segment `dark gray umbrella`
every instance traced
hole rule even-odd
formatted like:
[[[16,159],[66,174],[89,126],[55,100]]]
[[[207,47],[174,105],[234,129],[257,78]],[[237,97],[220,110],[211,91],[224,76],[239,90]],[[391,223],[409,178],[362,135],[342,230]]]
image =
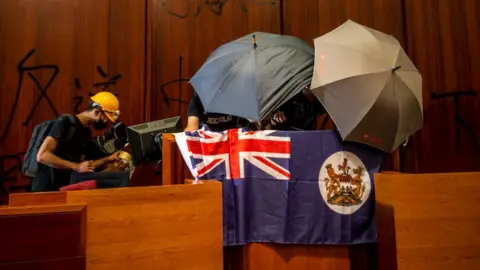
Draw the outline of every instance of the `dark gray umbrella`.
[[[277,109],[285,102],[301,91],[303,87],[310,84],[313,72],[314,60],[314,50],[308,44],[296,37],[266,33],[256,32],[223,45],[216,49],[190,81],[201,100],[206,112],[229,114],[257,121],[262,119]]]

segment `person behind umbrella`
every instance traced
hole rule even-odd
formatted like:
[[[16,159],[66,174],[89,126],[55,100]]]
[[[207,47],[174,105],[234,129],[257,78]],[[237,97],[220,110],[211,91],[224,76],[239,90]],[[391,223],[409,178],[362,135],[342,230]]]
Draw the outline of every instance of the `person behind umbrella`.
[[[314,50],[309,44],[298,38],[291,36],[260,32],[254,32],[233,41],[222,45],[213,51],[206,61],[189,81],[203,103],[206,111],[234,115],[251,121],[252,126],[258,124],[253,122],[262,121],[278,108],[279,104],[292,98],[298,93],[300,87],[310,83],[314,67]]]
[[[198,95],[195,92],[192,98],[189,103],[188,108],[187,116],[188,116],[187,122],[187,126],[184,131],[192,131],[197,130],[205,124],[210,130],[215,131],[222,131],[234,128],[246,127],[249,125],[249,121],[243,118],[237,117],[235,116],[216,113],[207,113],[204,108]]]
[[[317,116],[324,114],[326,111],[319,101],[309,89],[306,85],[301,92],[281,106],[272,117],[268,119],[266,129],[286,130],[316,130],[316,122]]]

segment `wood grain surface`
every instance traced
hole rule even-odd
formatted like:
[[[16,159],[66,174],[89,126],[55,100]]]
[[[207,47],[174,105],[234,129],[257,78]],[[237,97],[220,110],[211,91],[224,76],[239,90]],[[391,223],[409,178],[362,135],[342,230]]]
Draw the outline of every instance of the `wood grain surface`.
[[[154,269],[198,269],[213,270],[222,268],[222,250],[223,246],[222,221],[221,185],[188,185],[164,187],[144,187],[104,190],[76,191],[68,193],[68,204],[84,203],[88,205],[87,270]]]
[[[220,183],[206,185],[185,185],[140,187],[109,189],[70,191],[66,192],[66,199],[62,204],[87,204],[87,270],[174,269],[201,269],[209,270],[222,269],[223,263],[222,202]],[[20,200],[24,202],[35,202],[40,193],[30,193],[28,194],[12,194],[10,201],[13,205],[18,205]],[[50,192],[51,196],[43,196],[44,202],[60,203],[55,192]]]
[[[407,269],[411,270],[476,269],[480,262],[480,210],[474,206],[480,202],[478,195],[480,191],[480,173],[453,173],[451,174],[423,174],[419,175],[387,174],[377,174],[375,180],[377,207],[380,269],[402,270]]]
[[[10,270],[17,269],[50,269],[54,270],[59,269],[85,269],[86,243],[86,205],[58,205],[54,206],[0,207],[0,269]]]

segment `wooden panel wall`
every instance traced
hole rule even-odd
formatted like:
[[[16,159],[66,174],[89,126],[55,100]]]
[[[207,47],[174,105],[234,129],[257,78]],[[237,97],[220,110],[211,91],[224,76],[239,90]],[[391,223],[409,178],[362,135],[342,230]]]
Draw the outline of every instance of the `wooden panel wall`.
[[[18,171],[20,167],[21,153],[25,151],[34,125],[46,120],[53,119],[56,115],[85,110],[90,93],[100,92],[101,87],[94,88],[92,84],[107,82],[112,76],[121,75],[115,85],[108,86],[107,90],[117,93],[121,101],[122,118],[125,123],[131,124],[144,122],[145,67],[146,7],[145,1],[129,0],[52,0],[48,1],[36,0],[0,0],[0,155],[0,176],[6,189],[15,191],[15,187],[27,185],[28,181],[22,178]]]
[[[189,0],[182,1],[170,0],[152,0],[150,9],[151,17],[151,109],[152,119],[162,118],[180,115],[184,116],[182,120],[186,122],[186,109],[193,90],[188,83],[189,78],[197,71],[213,50],[222,44],[252,32],[257,31],[280,33],[280,0],[231,0],[211,1]]]
[[[187,103],[192,93],[188,80],[217,46],[253,31],[265,31],[299,36],[311,44],[313,39],[333,29],[344,21],[350,19],[393,35],[402,43],[424,76],[425,129],[409,141],[404,161],[405,169],[410,172],[453,171],[480,171],[480,126],[479,77],[474,73],[480,69],[480,62],[474,60],[480,58],[480,3],[476,0],[248,0],[225,0],[215,1],[193,0],[49,0],[2,0],[0,7],[0,179],[6,182],[6,188],[14,193],[15,187],[29,184],[18,172],[19,164],[34,125],[62,113],[74,112],[76,106],[83,108],[90,92],[95,92],[92,85],[118,74],[122,75],[115,85],[108,88],[120,96],[124,123],[131,124],[178,115],[185,116]],[[52,65],[38,70],[16,70],[31,49],[36,49],[20,67],[27,68]],[[56,70],[59,70],[46,92],[55,110],[41,94],[40,88],[45,89]],[[106,79],[97,70],[98,65],[108,74]],[[29,73],[38,80],[40,87],[36,86]],[[32,111],[38,99],[38,107]]]
[[[367,26],[392,35],[396,37],[403,46],[405,38],[402,15],[402,0],[327,0],[307,1],[283,0],[282,13],[282,33],[288,35],[298,36],[313,46],[313,39],[329,32],[339,26],[347,20],[350,19]],[[319,126],[323,129],[336,129],[333,122],[326,114],[321,117]],[[398,152],[386,159],[385,170],[397,170],[396,159]]]
[[[405,0],[405,21],[408,44],[406,49],[423,76],[425,118],[425,127],[416,137],[414,143],[416,159],[416,169],[421,172],[480,171],[480,92],[480,77],[478,76],[480,68],[480,0],[424,0],[420,1],[412,0]]]
[[[313,46],[313,40],[339,26],[347,20],[350,19],[367,26],[395,36],[403,45],[404,38],[402,14],[402,0],[323,0],[311,1],[283,0],[283,34],[298,36],[308,42]]]

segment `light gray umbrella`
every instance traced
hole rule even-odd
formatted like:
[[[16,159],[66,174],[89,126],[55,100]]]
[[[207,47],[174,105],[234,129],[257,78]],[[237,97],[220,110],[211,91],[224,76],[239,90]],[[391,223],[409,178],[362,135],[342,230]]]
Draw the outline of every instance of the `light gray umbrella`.
[[[191,78],[190,82],[200,99],[207,112],[233,115],[257,121],[272,113],[288,100],[300,92],[304,86],[310,85],[314,62],[314,50],[308,44],[296,37],[257,32],[243,37],[221,46],[214,51],[195,75]]]
[[[336,125],[343,139],[349,141],[355,141],[370,145],[389,153],[393,151],[423,126],[422,85],[422,77],[418,71],[394,37],[364,26],[349,20],[334,30],[314,40],[315,48],[315,67],[312,82],[311,89],[323,105]]]

